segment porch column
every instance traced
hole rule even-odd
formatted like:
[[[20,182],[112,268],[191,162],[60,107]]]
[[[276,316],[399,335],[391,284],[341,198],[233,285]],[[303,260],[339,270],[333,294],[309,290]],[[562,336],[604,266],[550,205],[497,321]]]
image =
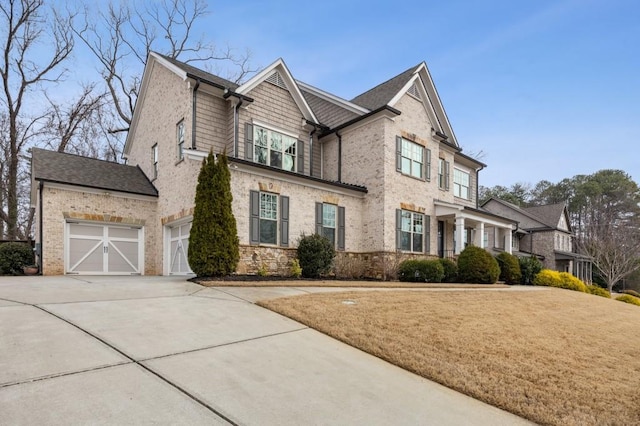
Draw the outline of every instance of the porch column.
[[[505,238],[505,246],[504,248],[507,253],[512,254],[512,232],[511,228],[505,228],[504,231],[506,233]]]
[[[484,222],[479,222],[474,229],[475,236],[474,241],[474,245],[477,245],[476,246],[484,249]]]
[[[456,245],[454,249],[456,255],[460,254],[464,247],[464,237],[465,221],[464,217],[456,216],[455,221],[456,227],[455,232],[456,242],[455,240]]]

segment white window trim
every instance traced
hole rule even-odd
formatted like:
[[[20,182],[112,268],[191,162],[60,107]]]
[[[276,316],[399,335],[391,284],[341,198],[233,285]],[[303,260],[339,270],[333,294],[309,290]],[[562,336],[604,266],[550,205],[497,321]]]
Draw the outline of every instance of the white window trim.
[[[251,123],[254,127],[255,126],[261,127],[278,133],[294,138],[297,140],[301,140],[302,139],[299,134],[296,134],[292,132],[263,122],[258,120],[252,119]]]
[[[457,167],[453,167],[453,192],[455,197],[467,200],[471,200],[471,173],[464,169]],[[457,194],[456,185],[460,186],[461,188],[465,185],[459,184],[461,183],[456,182],[456,171],[466,174],[468,177],[468,186],[466,186],[468,197],[463,197],[460,190],[460,194]]]
[[[407,159],[411,162],[410,165],[412,166],[414,162],[420,164],[420,172],[421,176],[414,176],[410,171],[414,169],[411,166],[408,174],[402,170],[402,163],[400,166],[400,172],[402,175],[410,177],[421,180],[426,180],[425,169],[427,162],[427,148],[423,145],[412,141],[401,136],[402,143],[406,142],[412,145],[419,147],[422,151],[422,162],[420,163],[412,159],[403,155],[402,145],[401,147],[400,154],[401,159]]]
[[[423,253],[425,250],[425,220],[426,214],[409,210],[401,209],[401,213],[411,213],[411,231],[407,231],[411,234],[410,247],[408,250],[403,248],[402,251],[408,253]],[[422,217],[422,233],[419,234],[413,231],[414,216],[418,215]],[[414,235],[421,235],[422,242],[421,243],[422,247],[420,251],[413,251],[414,241]],[[408,232],[402,230],[400,232]],[[402,227],[402,224],[399,225]]]

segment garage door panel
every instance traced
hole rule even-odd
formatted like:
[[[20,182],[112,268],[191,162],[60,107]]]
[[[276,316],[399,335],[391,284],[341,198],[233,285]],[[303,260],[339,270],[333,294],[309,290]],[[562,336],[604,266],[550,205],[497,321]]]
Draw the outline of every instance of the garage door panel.
[[[193,273],[189,267],[187,255],[188,253],[189,237],[191,226],[191,222],[175,226],[170,228],[169,233],[170,236],[169,241],[170,258],[169,269],[170,274],[183,275],[191,274]]]
[[[133,274],[140,273],[142,266],[141,228],[121,227],[110,225],[98,225],[69,223],[67,229],[67,273],[116,274]]]

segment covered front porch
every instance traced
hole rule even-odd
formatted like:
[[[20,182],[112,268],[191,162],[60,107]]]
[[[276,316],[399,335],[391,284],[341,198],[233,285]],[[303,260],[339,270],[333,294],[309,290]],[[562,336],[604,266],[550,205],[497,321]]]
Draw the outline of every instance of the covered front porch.
[[[509,253],[513,251],[512,231],[516,228],[517,223],[513,221],[485,211],[468,207],[440,201],[434,201],[436,218],[438,223],[437,244],[438,256],[448,258],[457,257],[467,245],[471,244],[484,249],[491,248],[490,241],[494,241],[493,247],[496,241],[501,241],[501,249]]]

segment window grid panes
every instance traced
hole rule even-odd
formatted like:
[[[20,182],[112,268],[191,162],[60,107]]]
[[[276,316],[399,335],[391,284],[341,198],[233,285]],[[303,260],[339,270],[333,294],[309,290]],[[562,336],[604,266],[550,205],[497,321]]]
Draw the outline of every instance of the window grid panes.
[[[438,166],[438,183],[440,188],[445,188],[445,180],[444,176],[445,172],[445,160],[441,159],[439,159]]]
[[[337,206],[330,204],[323,204],[322,208],[323,218],[322,216],[323,224],[323,234],[335,247],[335,232],[336,228]]]
[[[260,193],[260,243],[273,244],[277,244],[277,240],[278,196],[274,194],[264,193]]]
[[[463,171],[458,169],[454,169],[454,196],[466,199],[470,199],[470,193],[469,189],[470,181],[470,177],[469,173]]]
[[[401,241],[400,245],[402,250],[417,252],[423,252],[423,239],[424,231],[423,227],[424,223],[424,215],[407,211],[401,211]]]
[[[296,166],[297,156],[296,138],[286,135],[255,125],[254,126],[254,157],[256,162],[278,168],[290,171],[296,171]]]
[[[152,148],[152,152],[153,170],[153,175],[154,179],[157,178],[158,170],[158,147],[156,143]]]
[[[185,128],[184,123],[182,120],[177,126],[177,136],[178,154],[178,158],[179,160],[183,159],[184,151],[183,153],[185,136],[184,134]]]
[[[423,178],[424,164],[424,147],[404,139],[402,139],[401,162],[401,169],[402,173],[419,178]]]

